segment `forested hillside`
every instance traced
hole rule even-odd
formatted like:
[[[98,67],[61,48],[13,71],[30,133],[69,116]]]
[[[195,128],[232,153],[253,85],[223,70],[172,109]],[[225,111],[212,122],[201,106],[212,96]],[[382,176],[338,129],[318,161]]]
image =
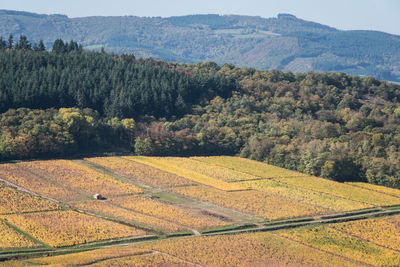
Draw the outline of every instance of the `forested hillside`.
[[[55,41],[50,53],[39,48],[40,44],[31,45],[23,35],[10,46],[2,39],[0,57],[0,105],[2,113],[0,119],[0,158],[5,159],[27,158],[52,155],[65,155],[93,150],[105,150],[130,149],[139,154],[152,155],[207,155],[236,154],[291,169],[340,181],[359,180],[396,187],[400,185],[400,86],[368,77],[351,76],[341,73],[311,73],[297,74],[279,71],[262,71],[250,68],[238,68],[229,64],[219,66],[215,63],[181,64],[158,61],[137,59],[132,55],[115,56],[102,52],[87,52],[74,42]]]
[[[119,54],[132,53],[139,57],[159,59],[167,61],[190,63],[202,61],[213,61],[219,64],[231,63],[240,66],[254,67],[258,69],[277,69],[295,72],[318,71],[322,72],[329,71],[343,72],[354,75],[366,75],[387,80],[400,81],[400,37],[376,31],[343,31],[313,22],[306,21],[289,14],[281,14],[274,18],[267,18],[231,15],[224,16],[214,15],[195,15],[169,18],[124,16],[125,17],[94,17],[72,18],[61,15],[41,15],[32,13],[4,10],[0,10],[0,35],[4,36],[25,34],[30,37],[31,41],[38,42],[42,38],[46,46],[50,47],[55,39],[74,40],[82,44],[85,48],[99,50],[104,47],[106,51]]]

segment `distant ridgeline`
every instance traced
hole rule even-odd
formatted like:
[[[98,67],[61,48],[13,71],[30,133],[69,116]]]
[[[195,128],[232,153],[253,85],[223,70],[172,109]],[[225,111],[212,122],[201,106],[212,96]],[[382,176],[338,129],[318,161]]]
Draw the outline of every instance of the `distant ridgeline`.
[[[220,66],[212,62],[189,64],[170,63],[148,59],[136,59],[133,55],[125,54],[119,56],[103,52],[86,51],[74,41],[66,42],[60,39],[54,42],[51,51],[47,51],[43,42],[32,45],[25,36],[19,36],[18,41],[8,38],[1,38],[0,46],[0,112],[0,156],[1,160],[41,157],[48,157],[104,151],[124,151],[131,150],[144,155],[239,155],[287,168],[340,181],[359,180],[400,188],[400,86],[368,77],[351,76],[341,73],[297,73],[277,71],[262,71],[251,68],[238,68],[230,64]]]
[[[381,79],[400,82],[400,36],[374,31],[343,31],[317,23],[306,21],[289,14],[281,14],[274,18],[231,15],[222,16],[216,15],[194,15],[164,18],[158,17],[137,17],[133,16],[107,17],[98,16],[77,18],[69,18],[63,15],[43,15],[25,12],[0,10],[0,35],[5,36],[12,34],[16,36],[26,35],[36,42],[42,39],[45,45],[50,47],[55,39],[75,40],[88,49],[99,50],[103,47],[108,52],[119,54],[132,53],[139,57],[186,63],[194,63],[202,61],[212,61],[222,65],[226,63],[266,70],[278,69],[286,71],[299,72],[315,71],[320,72],[334,71],[356,75],[371,76]]]

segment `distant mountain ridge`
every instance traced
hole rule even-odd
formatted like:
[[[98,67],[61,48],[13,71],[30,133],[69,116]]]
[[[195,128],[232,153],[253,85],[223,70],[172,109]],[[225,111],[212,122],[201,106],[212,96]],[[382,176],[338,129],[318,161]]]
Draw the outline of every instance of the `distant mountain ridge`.
[[[366,75],[393,81],[400,81],[400,36],[374,31],[343,31],[321,24],[303,20],[289,14],[280,14],[275,18],[232,15],[194,15],[164,18],[158,17],[138,17],[134,16],[69,18],[64,15],[43,15],[20,11],[0,10],[0,35],[6,39],[10,33],[17,37],[23,33],[34,41],[43,39],[49,48],[55,39],[74,40],[90,49],[99,49],[103,46],[108,52],[121,53],[133,53],[137,57],[151,57],[168,61],[192,63],[203,61],[213,61],[219,64],[231,63],[240,66],[254,67],[261,69],[278,69],[296,72],[316,71],[321,72],[330,71],[343,72],[356,75]]]

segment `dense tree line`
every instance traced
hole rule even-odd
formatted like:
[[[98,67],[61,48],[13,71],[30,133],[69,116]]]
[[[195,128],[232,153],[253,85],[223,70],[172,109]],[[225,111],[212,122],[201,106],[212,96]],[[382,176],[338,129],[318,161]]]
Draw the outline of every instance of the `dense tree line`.
[[[240,68],[227,64],[221,67],[214,63],[185,64],[169,63],[151,60],[136,59],[131,55],[114,56],[101,52],[87,52],[72,41],[67,43],[57,39],[51,52],[19,49],[5,47],[0,54],[0,61],[7,63],[0,66],[0,110],[6,113],[1,114],[0,158],[8,159],[67,154],[71,151],[83,151],[94,147],[107,148],[124,147],[143,155],[239,155],[287,168],[340,181],[358,180],[400,188],[400,86],[368,77],[351,76],[341,73],[310,73],[296,74],[278,71],[261,71],[250,68]],[[62,107],[75,107],[68,110]]]
[[[133,138],[135,126],[135,121],[131,118],[120,119],[116,118],[107,119],[100,116],[98,112],[90,109],[67,108],[40,110],[33,110],[25,108],[11,109],[0,115],[0,160],[5,160],[44,157],[63,156],[69,156],[74,154],[83,152],[87,153],[108,150],[113,147],[124,147],[129,148]]]
[[[150,60],[136,60],[133,55],[115,56],[100,52],[93,52],[83,51],[82,47],[73,41],[65,43],[59,39],[55,41],[51,52],[43,51],[33,51],[26,37],[21,37],[19,42],[14,45],[10,35],[11,40],[9,45],[2,41],[0,56],[0,113],[12,108],[23,107],[37,109],[68,107],[91,108],[108,117],[137,117],[148,115],[163,117],[181,116],[190,111],[192,105],[219,95],[226,97],[237,87],[234,81],[222,75],[190,74],[170,69],[166,63]]]

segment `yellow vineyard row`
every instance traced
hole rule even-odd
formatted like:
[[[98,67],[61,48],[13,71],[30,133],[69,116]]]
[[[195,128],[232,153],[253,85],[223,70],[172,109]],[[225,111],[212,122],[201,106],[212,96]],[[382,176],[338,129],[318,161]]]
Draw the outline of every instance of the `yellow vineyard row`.
[[[146,234],[141,230],[86,215],[71,211],[55,211],[53,212],[47,212],[24,214],[4,215],[5,219],[15,226],[39,240],[54,247],[71,246],[95,241],[142,235]]]
[[[193,182],[176,175],[166,172],[160,170],[141,163],[136,162],[131,160],[124,159],[119,157],[98,157],[94,158],[86,158],[85,160],[105,167],[110,169],[115,172],[126,176],[130,178],[151,186],[157,187],[161,187],[180,186],[193,184]]]
[[[43,161],[23,162],[18,164],[41,175],[62,185],[70,188],[78,192],[82,192],[90,196],[97,193],[107,196],[114,196],[127,194],[141,192],[141,189],[133,185],[125,183],[107,175],[100,173],[80,164],[66,160],[51,160],[47,161]]]
[[[228,191],[243,190],[244,188],[237,185],[216,179],[191,170],[186,169],[169,164],[166,160],[162,158],[148,157],[127,157],[128,159],[143,163],[177,175],[185,177],[185,178],[201,184],[208,185],[221,190]]]
[[[256,191],[242,191],[228,192],[204,186],[194,186],[192,187],[177,188],[171,189],[175,192],[190,197],[239,211],[243,213],[268,219],[273,220],[293,217],[314,215],[328,212],[326,209],[316,207],[300,203],[287,199],[282,198]]]

